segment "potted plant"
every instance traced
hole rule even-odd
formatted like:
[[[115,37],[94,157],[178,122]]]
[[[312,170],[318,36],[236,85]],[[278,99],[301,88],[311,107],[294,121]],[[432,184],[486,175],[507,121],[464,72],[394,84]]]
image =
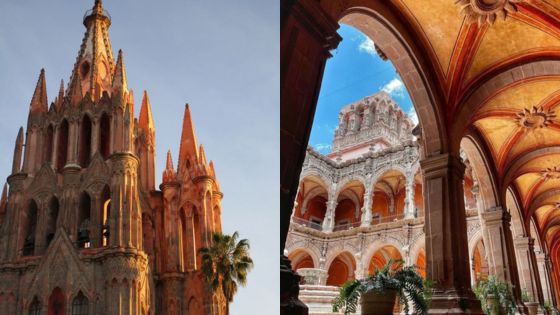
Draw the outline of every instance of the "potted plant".
[[[521,292],[521,295],[522,301],[527,308],[528,310],[529,315],[537,315],[539,306],[538,302],[534,302],[528,292],[524,287]]]
[[[376,268],[375,272],[370,276],[364,279],[358,280],[353,280],[346,283],[341,287],[339,295],[333,302],[333,312],[343,311],[346,315],[357,311],[359,301],[362,315],[383,315],[392,314],[398,296],[399,303],[403,305],[405,314],[410,314],[410,305],[411,303],[416,313],[420,315],[427,314],[429,297],[431,289],[427,288],[424,281],[417,271],[415,266],[402,266],[403,260],[396,261],[391,260],[381,269]]]
[[[505,315],[509,314],[512,315],[516,313],[516,308],[511,290],[508,284],[501,282],[491,275],[485,280],[480,281],[474,291],[475,294],[480,301],[484,312],[488,315]]]

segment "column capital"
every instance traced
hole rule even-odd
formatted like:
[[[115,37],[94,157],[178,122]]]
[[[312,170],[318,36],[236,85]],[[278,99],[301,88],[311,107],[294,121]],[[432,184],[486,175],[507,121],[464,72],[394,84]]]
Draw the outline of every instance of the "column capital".
[[[426,158],[420,161],[420,165],[423,172],[425,178],[430,178],[437,177],[441,176],[441,173],[451,170],[457,173],[461,179],[464,177],[465,166],[459,157],[452,155],[448,153],[444,153]]]
[[[527,236],[519,236],[514,238],[514,245],[515,243],[516,247],[523,248],[531,248],[532,250],[534,243],[534,238]]]

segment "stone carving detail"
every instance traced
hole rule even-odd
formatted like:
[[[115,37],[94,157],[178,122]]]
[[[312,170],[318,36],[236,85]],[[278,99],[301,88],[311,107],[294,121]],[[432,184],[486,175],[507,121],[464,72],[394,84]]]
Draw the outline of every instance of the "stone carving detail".
[[[544,181],[560,179],[560,168],[559,166],[555,166],[553,167],[549,167],[541,171],[541,176],[543,177]]]
[[[458,0],[454,1],[461,7],[461,14],[465,16],[469,22],[476,22],[480,25],[486,24],[493,24],[497,17],[504,19],[510,14],[517,11],[516,3],[524,1],[525,0]]]
[[[556,114],[552,110],[548,109],[544,109],[542,106],[540,107],[533,106],[532,108],[528,109],[526,108],[517,114],[516,120],[519,125],[524,128],[529,129],[544,128],[551,124],[554,119],[556,118]]]

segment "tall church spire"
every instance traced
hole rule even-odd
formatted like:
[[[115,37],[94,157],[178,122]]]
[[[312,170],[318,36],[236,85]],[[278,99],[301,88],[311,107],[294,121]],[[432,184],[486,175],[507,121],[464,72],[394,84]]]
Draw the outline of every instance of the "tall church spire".
[[[182,133],[180,146],[179,161],[179,170],[183,172],[182,166],[186,164],[188,169],[189,165],[196,164],[198,159],[198,150],[196,137],[194,127],[192,120],[189,105],[190,104],[186,104],[185,109],[183,121]]]
[[[111,23],[110,17],[103,7],[102,1],[96,0],[92,9],[86,12],[83,22],[86,28],[86,30],[74,68],[70,79],[71,85],[67,95],[71,95],[76,86],[71,86],[77,76],[84,96],[88,91],[94,100],[98,99],[101,95],[103,91],[111,91],[112,76],[114,68],[114,59],[108,33],[108,29]]]
[[[48,113],[48,104],[46,87],[45,76],[45,70],[41,68],[41,70],[31,102],[30,107],[30,113]]]
[[[146,90],[144,90],[143,98],[139,116],[139,128],[147,130],[154,130],[154,125],[152,115],[150,102],[148,96],[148,94]]]
[[[126,73],[124,65],[123,53],[122,50],[119,50],[117,59],[116,68],[115,70],[113,79],[112,86],[113,93],[121,93],[128,92],[128,88],[127,84]]]

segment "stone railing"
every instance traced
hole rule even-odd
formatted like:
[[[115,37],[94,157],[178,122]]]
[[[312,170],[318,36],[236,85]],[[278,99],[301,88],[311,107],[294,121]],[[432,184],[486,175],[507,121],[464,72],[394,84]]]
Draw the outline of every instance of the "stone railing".
[[[322,230],[322,225],[318,223],[307,220],[302,218],[297,217],[293,216],[295,217],[292,217],[292,222],[300,225],[304,226],[320,231]]]
[[[301,268],[297,270],[298,274],[303,277],[303,283],[301,284],[312,285],[325,285],[328,274],[326,270],[321,269],[317,268]]]

